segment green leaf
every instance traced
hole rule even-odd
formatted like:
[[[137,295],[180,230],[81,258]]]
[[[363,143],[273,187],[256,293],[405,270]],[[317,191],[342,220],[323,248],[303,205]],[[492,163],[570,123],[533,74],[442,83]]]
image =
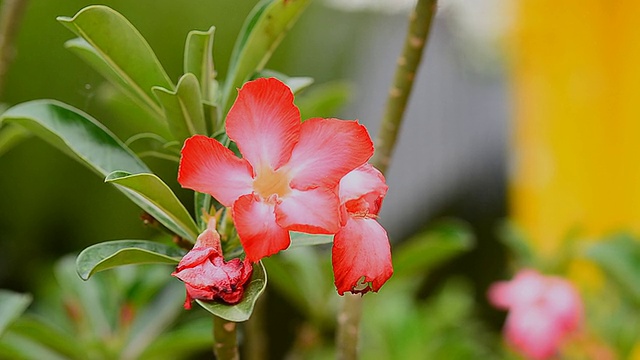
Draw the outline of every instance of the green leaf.
[[[209,213],[211,207],[212,199],[211,195],[206,193],[194,192],[194,204],[196,221],[200,229],[204,230],[207,226],[206,222],[203,217],[203,213]]]
[[[423,274],[467,250],[471,249],[473,245],[473,236],[467,225],[459,221],[447,220],[439,223],[430,229],[414,236],[397,248],[393,255],[394,273],[394,278],[410,278],[418,274]]]
[[[150,172],[146,165],[106,128],[86,113],[65,104],[52,100],[36,100],[17,105],[7,110],[0,118],[0,123],[12,123],[22,126],[65,153],[73,157],[98,174],[103,177],[116,170],[121,170],[133,173]]]
[[[105,182],[116,184],[132,191],[144,199],[147,203],[147,212],[167,228],[182,237],[194,243],[199,233],[199,229],[187,211],[169,187],[159,178],[155,175],[150,173],[130,174],[126,172],[117,171],[110,174],[106,177]]]
[[[145,127],[144,131],[155,133],[163,137],[169,137],[170,133],[160,108],[155,103],[149,103],[148,99],[141,96],[136,92],[136,88],[131,86],[106,60],[100,53],[85,40],[81,38],[76,38],[67,41],[64,46],[80,57],[111,83],[117,89],[131,100],[136,106],[145,111],[148,115],[143,118],[127,115],[133,121],[142,121]]]
[[[8,125],[0,127],[0,156],[10,150],[17,145],[30,136],[29,132],[22,128],[17,126],[11,125]]]
[[[195,75],[199,82],[200,88],[200,92],[204,100],[212,103],[216,100],[211,83],[215,76],[213,58],[213,44],[215,28],[213,25],[205,32],[193,30],[189,32],[186,42],[184,56],[184,74],[190,73]]]
[[[334,117],[339,110],[350,100],[353,90],[349,83],[343,82],[332,82],[314,86],[295,98],[295,104],[299,107],[303,121],[307,119],[318,117],[327,118]]]
[[[152,86],[159,86],[169,89],[173,89],[173,84],[158,60],[152,49],[136,28],[123,16],[111,8],[100,5],[94,5],[83,8],[72,18],[58,16],[57,20],[86,41],[104,60],[118,76],[122,77],[122,82],[128,85],[133,93],[142,100],[158,114],[162,113],[159,105],[155,102],[152,90]]]
[[[80,253],[76,259],[76,269],[78,274],[83,280],[87,280],[91,276],[97,272],[113,268],[118,266],[134,264],[177,264],[185,253],[181,250],[175,247],[155,242],[143,240],[118,240],[99,243],[86,248]]]
[[[291,77],[279,72],[273,70],[265,69],[255,74],[251,79],[274,77],[285,83],[291,90],[295,94],[305,89],[313,84],[314,79],[310,77]]]
[[[173,134],[175,139],[182,142],[193,134],[205,134],[207,133],[200,90],[200,85],[195,75],[188,73],[181,77],[175,91],[171,91],[161,87],[154,87],[153,90],[156,96],[163,105],[164,115],[170,129]]]
[[[27,294],[22,294],[7,290],[0,289],[0,338],[8,326],[24,312],[32,301],[32,297]]]
[[[625,292],[633,299],[636,304],[640,304],[640,243],[628,234],[620,234],[607,241],[597,243],[589,247],[586,251],[587,258],[592,260],[597,263],[612,280]]]
[[[304,246],[320,245],[324,244],[328,244],[333,242],[334,236],[332,235],[314,234],[310,234],[299,232],[290,231],[291,244],[288,249],[291,249]]]
[[[245,321],[249,319],[253,311],[256,302],[266,287],[267,281],[266,273],[262,261],[253,265],[253,273],[249,283],[245,291],[242,301],[235,305],[231,305],[216,301],[209,301],[195,300],[198,304],[211,313],[228,321],[239,322]]]
[[[310,2],[310,0],[261,0],[253,9],[247,18],[236,42],[230,61],[230,67],[224,87],[222,105],[225,114],[229,110],[235,96],[234,91],[238,88],[255,73],[262,70],[271,56],[286,34]]]
[[[51,325],[37,317],[31,316],[24,316],[16,321],[11,327],[12,332],[23,336],[30,339],[39,344],[45,346],[63,356],[70,359],[84,359],[87,353],[75,342],[75,338],[65,331],[58,327]]]

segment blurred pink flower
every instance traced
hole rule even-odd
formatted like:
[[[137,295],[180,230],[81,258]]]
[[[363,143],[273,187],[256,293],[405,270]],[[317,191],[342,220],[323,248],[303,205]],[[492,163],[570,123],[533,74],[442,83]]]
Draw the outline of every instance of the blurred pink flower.
[[[493,284],[488,291],[489,300],[496,307],[509,310],[504,329],[506,340],[520,353],[530,359],[547,359],[555,355],[568,335],[578,329],[581,324],[583,308],[581,299],[576,289],[568,280],[554,276],[544,276],[531,269],[520,270],[511,281],[503,281]]]
[[[194,299],[207,300],[221,300],[230,304],[235,304],[241,301],[244,291],[244,287],[252,275],[252,264],[247,260],[234,259],[225,263],[222,253],[219,235],[215,228],[215,217],[209,220],[208,227],[198,238],[193,248],[180,261],[176,270],[171,274],[184,282],[187,294],[184,305],[185,309],[191,309],[191,303]]]
[[[300,112],[293,102],[293,94],[285,84],[274,78],[261,78],[247,83],[240,89],[237,99],[227,115],[225,127],[229,138],[235,142],[242,156],[238,157],[230,150],[214,139],[197,135],[185,140],[179,167],[178,180],[183,187],[210,194],[226,207],[231,207],[235,225],[248,259],[254,262],[288,248],[290,242],[289,231],[298,231],[315,234],[335,234],[340,228],[340,203],[336,188],[341,178],[368,160],[373,155],[373,143],[365,127],[354,121],[314,118],[301,123]]]
[[[387,186],[383,175],[370,164],[365,164],[345,175],[340,181],[339,192],[343,222],[343,226],[335,235],[332,253],[332,259],[335,281],[338,293],[342,295],[347,291],[354,293],[365,293],[371,290],[375,292],[390,278],[393,272],[389,240],[385,230],[376,219],[383,199],[387,191]]]

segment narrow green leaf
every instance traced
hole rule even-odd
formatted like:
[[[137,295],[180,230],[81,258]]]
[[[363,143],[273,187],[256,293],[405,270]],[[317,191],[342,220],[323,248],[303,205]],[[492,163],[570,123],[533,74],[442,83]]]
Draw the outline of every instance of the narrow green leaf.
[[[200,89],[200,85],[195,75],[188,73],[181,77],[175,91],[171,91],[161,87],[154,87],[153,91],[162,104],[165,118],[172,133],[175,139],[181,142],[192,135],[197,134],[206,134],[207,132]]]
[[[215,76],[213,58],[213,44],[215,28],[213,25],[207,32],[193,30],[189,32],[186,42],[184,56],[184,74],[190,73],[195,75],[199,82],[200,87],[200,91],[204,100],[212,103],[216,100],[211,83]]]
[[[197,353],[202,353],[208,349],[211,349],[212,343],[212,320],[208,317],[201,317],[190,321],[179,328],[168,331],[163,333],[150,344],[140,356],[139,360],[162,360],[166,359],[170,360],[184,358],[195,358]]]
[[[607,241],[597,243],[589,247],[586,252],[587,258],[596,262],[613,281],[626,293],[633,299],[636,304],[640,304],[640,243],[628,234],[620,234]]]
[[[153,132],[161,136],[166,137],[170,134],[162,113],[159,107],[154,104],[150,104],[146,98],[141,96],[139,92],[126,81],[106,60],[100,53],[85,40],[81,38],[76,38],[67,41],[64,46],[74,53],[86,62],[112,84],[117,89],[128,97],[133,103],[149,115],[142,119],[145,123],[146,129],[143,131]],[[132,121],[142,121],[137,118],[131,118]]]
[[[86,280],[97,272],[113,268],[118,266],[136,264],[177,264],[185,253],[176,247],[150,241],[142,240],[118,240],[99,243],[86,248],[80,253],[76,259],[76,269],[79,276],[84,280]]]
[[[18,126],[11,125],[8,125],[0,127],[0,156],[7,152],[27,138],[31,135],[28,131]]]
[[[313,84],[314,79],[310,77],[292,77],[276,71],[267,69],[261,71],[254,74],[251,79],[274,77],[285,83],[291,90],[295,94],[305,89]]]
[[[110,174],[106,177],[105,182],[116,184],[132,191],[143,198],[148,203],[149,214],[170,230],[182,237],[194,243],[199,233],[199,229],[187,211],[169,187],[159,178],[155,175],[150,173],[131,174],[126,172],[117,171]]]
[[[0,289],[0,338],[8,326],[24,312],[32,301],[32,297],[27,294],[22,294],[7,290]]]
[[[19,335],[9,332],[0,339],[0,358],[5,359],[28,360],[35,359],[58,360],[67,360],[70,358],[57,353],[37,342],[24,336]]]
[[[394,272],[394,278],[408,278],[413,276],[418,273],[422,274],[449,260],[465,251],[470,249],[473,245],[473,236],[467,225],[459,221],[447,220],[439,223],[427,231],[417,234],[395,249],[393,256]]]
[[[194,204],[196,221],[200,229],[204,230],[207,224],[203,217],[203,213],[209,213],[211,206],[212,199],[211,195],[205,193],[195,192],[194,195]]]
[[[260,262],[253,265],[253,273],[249,283],[245,291],[242,301],[235,305],[231,305],[216,301],[209,301],[195,300],[198,304],[211,313],[228,321],[239,322],[245,321],[249,319],[253,311],[256,302],[266,287],[267,281],[266,273],[263,264]]]
[[[328,244],[333,242],[334,236],[332,235],[314,234],[310,234],[299,232],[290,231],[291,244],[288,249],[291,249],[304,246],[320,245],[324,244]]]
[[[150,172],[146,165],[105,127],[87,114],[70,106],[54,100],[36,100],[17,105],[9,109],[0,116],[0,123],[11,123],[19,125],[30,131],[60,150],[73,157],[98,174],[103,177],[116,170],[121,170],[133,173]]]
[[[169,89],[173,89],[173,84],[158,60],[152,49],[136,28],[123,16],[111,8],[100,5],[94,5],[83,8],[73,18],[65,17],[57,17],[58,21],[89,43],[104,60],[123,80],[139,98],[143,99],[146,104],[155,109],[156,114],[161,114],[161,109],[155,101],[151,90],[153,86],[159,86]]]
[[[246,20],[234,47],[230,62],[230,67],[224,87],[222,105],[225,114],[228,111],[235,97],[235,90],[239,87],[255,73],[262,70],[271,56],[286,34],[310,2],[310,0],[262,0],[254,8]]]
[[[60,328],[49,324],[37,317],[31,316],[24,316],[16,321],[11,327],[12,332],[19,334],[53,350],[67,358],[81,360],[86,357],[86,353],[75,341],[74,337]]]

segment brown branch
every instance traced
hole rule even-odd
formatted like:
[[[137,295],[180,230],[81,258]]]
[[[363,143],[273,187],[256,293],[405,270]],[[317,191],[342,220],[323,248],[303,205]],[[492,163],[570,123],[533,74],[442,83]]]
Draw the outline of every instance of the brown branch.
[[[5,0],[0,10],[0,97],[2,95],[8,69],[15,56],[15,50],[14,46],[15,38],[27,4],[27,0]]]

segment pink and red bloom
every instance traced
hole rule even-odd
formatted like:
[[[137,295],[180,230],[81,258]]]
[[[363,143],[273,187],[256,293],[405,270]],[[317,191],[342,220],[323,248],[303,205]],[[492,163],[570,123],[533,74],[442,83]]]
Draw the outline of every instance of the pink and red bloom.
[[[379,171],[369,164],[365,164],[352,171],[341,179],[339,187],[343,225],[335,235],[332,253],[332,259],[336,288],[340,295],[347,291],[354,293],[365,293],[372,289],[375,293],[390,278],[393,272],[389,242],[386,230],[377,222],[377,216],[383,199],[388,189],[384,177]]]
[[[215,228],[215,217],[209,221],[208,227],[198,238],[193,248],[180,261],[176,270],[171,274],[184,282],[187,294],[184,305],[185,309],[191,309],[191,303],[194,299],[207,300],[221,300],[229,304],[234,304],[240,302],[244,293],[245,286],[252,274],[252,264],[247,260],[234,259],[225,263],[220,243],[220,237]]]
[[[565,279],[554,276],[544,276],[533,270],[528,269],[520,271],[511,281],[497,282],[490,287],[488,294],[490,302],[498,308],[509,310],[504,329],[506,339],[515,349],[528,358],[535,359],[547,359],[556,355],[563,342],[572,333],[580,327],[582,320],[582,302],[578,292],[572,284]]]
[[[235,226],[248,260],[254,262],[285,249],[290,245],[289,230],[315,234],[335,234],[333,254],[334,272],[339,293],[377,291],[392,273],[389,245],[386,233],[375,219],[387,188],[382,174],[366,163],[373,153],[373,144],[366,128],[355,121],[316,118],[301,122],[299,109],[293,104],[293,94],[285,84],[274,78],[263,78],[246,83],[239,91],[238,97],[227,116],[226,123],[227,136],[237,145],[242,157],[237,156],[217,140],[199,135],[187,139],[182,150],[178,180],[183,187],[210,194],[226,207],[230,207]]]

